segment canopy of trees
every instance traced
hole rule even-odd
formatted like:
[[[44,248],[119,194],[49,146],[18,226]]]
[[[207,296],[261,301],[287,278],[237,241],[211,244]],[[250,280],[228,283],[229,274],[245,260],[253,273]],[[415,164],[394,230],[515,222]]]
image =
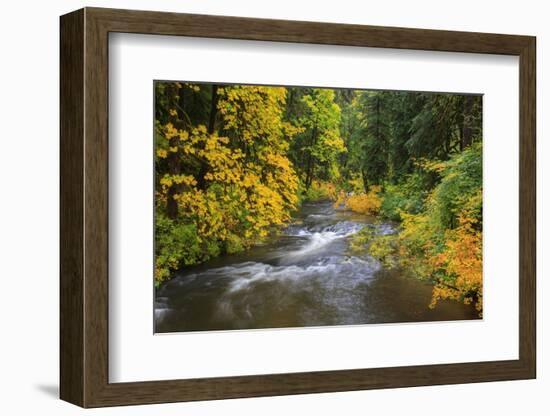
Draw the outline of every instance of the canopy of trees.
[[[156,254],[155,278],[158,283],[169,278],[174,270],[184,266],[200,263],[222,254],[239,252],[269,236],[290,220],[293,213],[304,200],[333,199],[336,205],[362,213],[388,218],[400,222],[400,234],[379,239],[367,235],[367,229],[355,237],[353,247],[367,250],[386,264],[405,268],[418,277],[435,282],[432,306],[445,297],[475,303],[480,311],[482,295],[481,260],[482,207],[481,130],[481,96],[470,95],[334,89],[155,82]]]

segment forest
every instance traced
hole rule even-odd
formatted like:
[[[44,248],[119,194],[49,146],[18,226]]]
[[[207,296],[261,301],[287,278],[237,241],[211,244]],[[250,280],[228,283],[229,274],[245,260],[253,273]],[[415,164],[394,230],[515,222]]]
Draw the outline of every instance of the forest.
[[[413,278],[430,282],[433,286],[430,308],[435,308],[443,298],[474,305],[481,317],[482,309],[482,96],[461,94],[219,84],[155,81],[155,282],[157,286],[171,279],[175,271],[223,256],[244,252],[277,234],[293,220],[293,215],[303,204],[330,200],[335,208],[395,223],[398,232],[379,236],[366,226],[351,236],[350,250],[367,254],[389,268],[400,268]]]

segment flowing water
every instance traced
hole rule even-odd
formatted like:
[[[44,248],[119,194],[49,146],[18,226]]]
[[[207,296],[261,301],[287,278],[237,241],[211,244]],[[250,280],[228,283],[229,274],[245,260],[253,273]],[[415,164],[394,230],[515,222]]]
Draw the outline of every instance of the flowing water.
[[[389,223],[377,223],[374,218],[334,209],[330,202],[304,205],[291,225],[286,228],[281,236],[275,237],[266,244],[256,246],[242,254],[222,257],[198,266],[178,272],[173,279],[164,284],[156,291],[155,306],[155,332],[166,332],[315,326],[476,319],[477,315],[473,307],[452,301],[443,301],[434,309],[427,308],[431,298],[432,285],[407,276],[401,269],[387,269],[367,254],[355,255],[349,249],[350,237],[364,227],[373,227],[377,234],[395,233],[395,226]]]

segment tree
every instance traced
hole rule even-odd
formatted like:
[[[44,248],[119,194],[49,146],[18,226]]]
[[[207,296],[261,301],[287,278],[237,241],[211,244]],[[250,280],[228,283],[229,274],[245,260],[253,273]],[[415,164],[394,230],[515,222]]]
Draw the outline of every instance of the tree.
[[[423,94],[425,102],[423,108],[413,119],[411,129],[411,136],[406,144],[412,157],[425,157],[431,159],[437,158],[443,160],[448,159],[451,153],[462,150],[471,145],[474,139],[480,139],[479,134],[481,130],[481,97],[472,95],[440,94]]]
[[[172,82],[155,82],[155,246],[156,254],[155,273],[157,284],[166,279],[178,268],[203,262],[217,256],[241,251],[269,236],[290,220],[302,200],[338,199],[349,209],[364,214],[385,216],[401,223],[399,235],[384,236],[384,241],[370,241],[373,236],[364,234],[362,244],[370,244],[369,253],[373,256],[384,254],[385,261],[398,255],[398,263],[419,277],[430,279],[435,285],[432,304],[444,298],[473,302],[481,309],[482,276],[481,271],[482,217],[481,96],[470,95],[315,88],[253,86]]]
[[[339,176],[337,161],[338,155],[346,151],[344,142],[340,136],[340,107],[336,104],[334,91],[327,89],[312,89],[300,98],[300,115],[296,122],[301,132],[295,143],[295,153],[301,167],[302,178],[306,189],[309,189],[314,178],[329,180]]]
[[[284,120],[287,89],[270,87],[184,84],[180,83],[157,83],[156,88],[156,235],[156,277],[158,282],[168,277],[171,271],[183,265],[195,264],[224,253],[240,251],[268,235],[271,228],[289,221],[291,210],[296,209],[298,181],[294,168],[287,156],[290,142],[299,129]]]
[[[360,114],[361,128],[357,138],[358,142],[356,147],[358,154],[361,175],[363,182],[365,191],[368,192],[370,185],[375,185],[382,184],[388,173],[389,165],[389,147],[391,139],[390,116],[391,93],[387,92],[369,92],[365,91],[360,94],[358,98],[358,103]]]

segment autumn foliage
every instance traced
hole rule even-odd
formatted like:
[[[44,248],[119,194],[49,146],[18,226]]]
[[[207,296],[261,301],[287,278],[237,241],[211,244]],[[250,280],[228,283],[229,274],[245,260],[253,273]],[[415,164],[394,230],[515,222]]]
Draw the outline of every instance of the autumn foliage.
[[[357,213],[371,215],[375,215],[379,213],[382,202],[382,200],[379,195],[380,191],[380,186],[372,186],[369,192],[357,194],[349,195],[343,195],[342,199],[345,206],[351,210]]]
[[[482,273],[482,193],[481,104],[479,97],[444,94],[409,93],[256,86],[197,84],[178,82],[156,82],[155,88],[155,280],[157,284],[170,278],[179,268],[198,264],[221,255],[240,252],[278,232],[302,202],[332,200],[336,208],[394,221],[399,232],[391,235],[375,235],[368,226],[353,237],[349,248],[364,251],[388,267],[399,267],[412,276],[433,282],[432,308],[445,298],[474,304],[481,315],[483,294]]]
[[[337,200],[339,194],[336,185],[330,182],[317,180],[313,180],[309,188],[302,195],[303,201],[313,202],[316,201],[325,201],[327,200],[332,201]]]
[[[157,197],[157,249],[155,276],[158,282],[168,278],[171,272],[181,266],[199,263],[221,254],[238,252],[267,236],[271,229],[288,221],[292,210],[296,208],[297,200],[298,178],[286,154],[290,139],[298,130],[282,120],[282,114],[286,92],[284,88],[253,87],[235,87],[217,88],[216,111],[219,126],[213,131],[203,124],[180,123],[179,129],[173,122],[157,123],[157,162],[168,171],[158,176]],[[169,156],[173,153],[189,167],[195,167],[194,171],[173,173],[169,171]],[[177,216],[171,219],[165,209],[171,197],[177,205]],[[186,85],[180,88],[200,93],[200,86]],[[169,109],[170,114],[177,115],[177,109]]]
[[[419,213],[400,212],[402,220],[399,234],[394,237],[396,254],[400,265],[417,277],[435,282],[431,305],[434,308],[441,299],[451,299],[474,304],[481,314],[482,308],[483,291],[482,276],[482,229],[481,146],[475,145],[469,149],[455,156],[448,161],[430,165],[423,168],[430,170],[436,169],[440,178],[438,183],[425,199],[425,206]]]

